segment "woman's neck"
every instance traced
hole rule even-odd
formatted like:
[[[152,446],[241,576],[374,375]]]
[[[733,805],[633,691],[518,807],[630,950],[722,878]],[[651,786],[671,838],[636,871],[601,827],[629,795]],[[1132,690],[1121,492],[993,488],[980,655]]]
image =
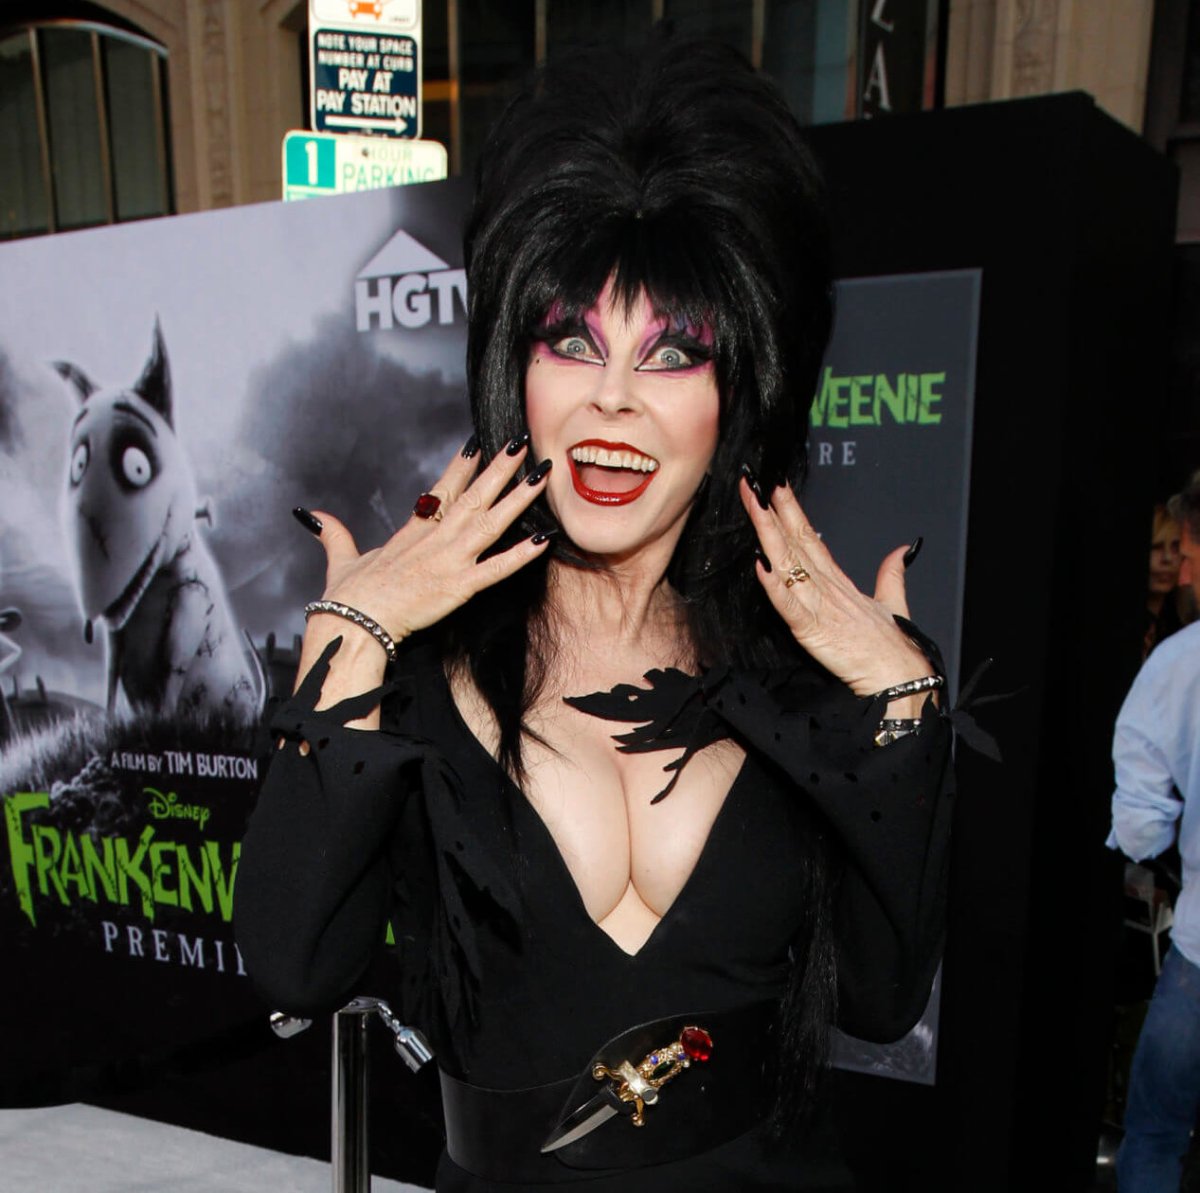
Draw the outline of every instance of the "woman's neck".
[[[607,658],[620,667],[625,660],[645,660],[648,665],[690,665],[689,636],[685,627],[682,602],[661,571],[621,563],[593,570],[554,561],[549,570],[547,611],[555,639],[573,657]]]

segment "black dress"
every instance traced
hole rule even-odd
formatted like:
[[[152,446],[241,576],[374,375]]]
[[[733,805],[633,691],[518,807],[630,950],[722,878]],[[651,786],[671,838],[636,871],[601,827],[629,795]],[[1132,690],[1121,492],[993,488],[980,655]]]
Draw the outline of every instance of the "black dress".
[[[640,950],[629,956],[591,919],[558,849],[538,813],[463,723],[439,661],[428,647],[409,649],[399,678],[384,688],[382,732],[347,730],[341,726],[378,702],[378,691],[314,714],[329,652],[272,720],[272,732],[313,745],[306,757],[290,744],[274,758],[243,845],[236,904],[238,943],[255,985],[280,1010],[311,1013],[337,1009],[354,990],[379,994],[432,1038],[442,1070],[475,1086],[509,1091],[561,1080],[581,1071],[602,1044],[633,1024],[702,1009],[718,1013],[784,997],[797,944],[811,929],[814,873],[826,876],[826,854],[839,858],[834,913],[840,1027],[866,1040],[898,1039],[919,1017],[940,955],[948,818],[949,729],[929,703],[920,733],[878,749],[871,738],[882,711],[813,665],[774,675],[650,673],[647,684],[593,697],[587,712],[652,723],[625,736],[625,748],[699,747],[721,736],[734,736],[747,754],[688,881]],[[820,1189],[825,1179],[820,1161],[767,1148],[758,1128],[698,1155],[631,1171],[586,1173],[589,1193],[673,1189]],[[474,1177],[443,1156],[437,1189],[477,1193],[527,1187]],[[578,1176],[549,1155],[539,1189],[578,1184]],[[597,1131],[632,1130],[614,1120]],[[386,933],[391,945],[383,959],[377,946]]]

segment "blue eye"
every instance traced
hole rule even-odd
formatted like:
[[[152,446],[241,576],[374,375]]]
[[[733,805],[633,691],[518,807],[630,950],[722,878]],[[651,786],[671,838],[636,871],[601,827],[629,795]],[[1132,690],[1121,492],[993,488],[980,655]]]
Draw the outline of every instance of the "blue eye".
[[[697,362],[679,346],[671,344],[664,344],[651,352],[640,367],[647,371],[666,371],[689,368]]]
[[[570,357],[586,358],[592,356],[592,347],[586,339],[576,334],[562,338],[553,344],[553,350],[560,355]]]

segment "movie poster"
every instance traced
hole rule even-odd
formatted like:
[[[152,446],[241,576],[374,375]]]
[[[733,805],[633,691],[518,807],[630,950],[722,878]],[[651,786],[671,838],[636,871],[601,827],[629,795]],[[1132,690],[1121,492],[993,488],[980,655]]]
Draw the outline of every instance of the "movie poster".
[[[947,671],[946,701],[952,706],[957,696],[966,549],[980,271],[965,270],[842,281],[837,285],[835,330],[822,365],[810,419],[809,479],[805,510],[846,572],[864,592],[873,592],[877,566],[888,552],[921,536],[924,546],[905,579],[911,617],[941,647]],[[833,1054],[836,1066],[931,1085],[936,1077],[937,1029],[941,982],[940,969],[923,1017],[902,1040],[883,1046],[837,1034]]]
[[[5,834],[0,856],[0,930],[9,974],[5,1001],[28,1025],[56,1023],[53,1033],[6,1033],[6,1080],[25,1073],[36,1101],[37,1075],[93,1068],[121,1055],[181,1047],[263,1011],[251,992],[230,926],[240,841],[264,766],[258,716],[270,694],[291,690],[305,603],[323,591],[323,552],[289,514],[297,503],[339,514],[363,544],[377,543],[397,527],[468,434],[463,365],[465,290],[460,243],[461,190],[450,183],[298,204],[267,204],[0,245],[0,729],[0,780]]]

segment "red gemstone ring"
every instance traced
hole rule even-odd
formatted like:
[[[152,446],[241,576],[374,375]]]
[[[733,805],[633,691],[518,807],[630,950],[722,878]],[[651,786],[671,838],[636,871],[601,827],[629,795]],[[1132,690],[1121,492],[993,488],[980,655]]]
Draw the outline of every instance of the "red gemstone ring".
[[[426,492],[420,495],[414,505],[413,513],[416,517],[427,520],[431,519],[440,521],[444,515],[442,508],[442,499],[434,493]]]

